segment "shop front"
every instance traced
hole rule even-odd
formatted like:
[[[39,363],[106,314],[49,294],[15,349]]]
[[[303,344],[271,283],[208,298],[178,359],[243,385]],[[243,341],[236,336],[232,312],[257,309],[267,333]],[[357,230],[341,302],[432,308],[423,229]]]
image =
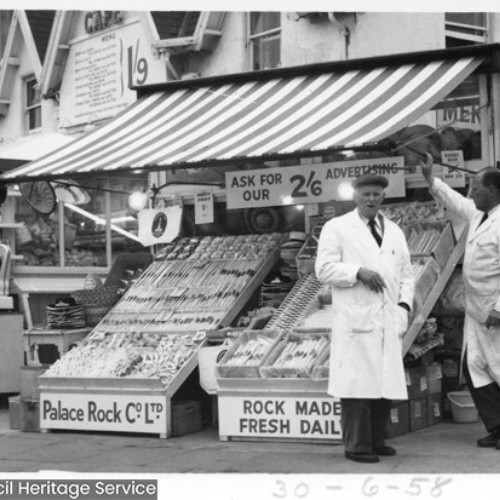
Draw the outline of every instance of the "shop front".
[[[171,437],[175,395],[197,367],[200,352],[217,338],[229,340],[226,354],[216,363],[220,439],[340,440],[338,403],[326,394],[330,334],[328,293],[314,278],[315,241],[325,220],[349,210],[350,182],[364,172],[378,172],[390,178],[385,214],[402,226],[407,235],[417,282],[415,314],[404,340],[404,354],[409,352],[460,258],[464,247],[463,229],[427,196],[417,166],[423,152],[431,152],[440,166],[437,172],[455,188],[466,190],[468,175],[498,159],[497,131],[497,58],[500,45],[483,46],[346,61],[138,87],[139,99],[113,120],[50,155],[0,176],[5,184],[63,183],[66,178],[80,189],[103,188],[91,196],[97,212],[106,214],[89,224],[79,205],[63,202],[55,214],[60,228],[54,245],[41,253],[52,226],[29,207],[29,198],[19,195],[17,208],[11,212],[14,221],[36,228],[36,244],[19,247],[27,259],[41,266],[54,258],[67,273],[77,266],[98,266],[111,260],[113,248],[130,250],[141,243],[140,232],[117,226],[116,218],[128,209],[113,200],[113,190],[131,192],[138,186],[145,192],[149,210],[168,213],[174,202],[183,208],[182,232],[173,242],[152,241],[153,261],[87,336],[40,377],[40,405],[42,429],[60,428],[146,432]],[[286,270],[292,286],[267,324],[256,329],[235,327],[267,282]],[[426,410],[433,408],[430,393],[419,391]],[[142,180],[123,181],[140,170]],[[88,243],[75,249],[76,241]]]

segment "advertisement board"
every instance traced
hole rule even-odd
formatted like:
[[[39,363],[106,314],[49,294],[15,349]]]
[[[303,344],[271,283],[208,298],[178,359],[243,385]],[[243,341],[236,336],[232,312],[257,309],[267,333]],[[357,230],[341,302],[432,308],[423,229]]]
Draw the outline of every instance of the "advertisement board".
[[[137,100],[137,93],[129,87],[166,81],[166,72],[164,63],[159,59],[155,60],[141,21],[136,21],[119,25],[110,30],[100,31],[71,42],[61,89],[61,98],[59,111],[61,127],[67,127],[112,117]]]
[[[40,397],[40,429],[68,429],[98,431],[129,432],[160,434],[165,434],[167,429],[167,408],[165,396],[155,395],[148,396],[144,395],[98,394],[77,393],[42,393]]]
[[[311,439],[340,440],[341,434],[340,417],[341,413],[340,400],[332,397],[297,397],[288,395],[284,396],[233,396],[219,394],[218,402],[219,426],[219,432],[220,436],[240,437]]]
[[[386,198],[405,196],[405,185],[404,162],[403,157],[383,157],[385,158],[367,159],[308,165],[301,165],[286,167],[276,167],[264,169],[226,172],[227,209],[237,209],[255,207],[277,206],[326,202],[333,200],[349,199],[351,182],[356,178],[367,173],[382,175],[388,178],[389,184],[385,191]]]

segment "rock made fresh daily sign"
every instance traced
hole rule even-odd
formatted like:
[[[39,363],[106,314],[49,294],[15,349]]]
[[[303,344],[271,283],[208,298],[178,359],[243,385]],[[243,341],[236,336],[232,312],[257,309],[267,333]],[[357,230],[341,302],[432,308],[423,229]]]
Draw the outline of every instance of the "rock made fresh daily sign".
[[[386,176],[389,180],[389,185],[386,191],[386,197],[405,197],[405,186],[404,161],[403,157],[386,157],[381,158],[309,165],[301,165],[289,167],[276,167],[265,169],[226,172],[227,207],[231,209],[299,204],[317,203],[343,199],[343,193],[348,190],[352,181],[361,175],[368,173],[372,173]]]
[[[40,425],[42,429],[67,429],[99,431],[130,432],[165,434],[167,427],[167,420],[166,398],[162,396],[125,395],[73,394],[60,393],[54,394],[42,394],[40,400]]]
[[[285,396],[281,397],[227,396],[220,394],[218,400],[219,426],[219,433],[221,437],[243,437],[276,438],[308,439],[341,440],[340,412],[340,401],[331,397],[295,397]]]

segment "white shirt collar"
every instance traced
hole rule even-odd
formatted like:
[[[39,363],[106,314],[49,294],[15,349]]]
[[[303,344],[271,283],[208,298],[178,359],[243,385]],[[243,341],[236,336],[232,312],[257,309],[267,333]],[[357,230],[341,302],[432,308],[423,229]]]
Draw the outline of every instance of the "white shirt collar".
[[[375,220],[375,224],[376,226],[379,230],[382,229],[380,218],[381,217],[380,212],[378,212],[374,219]],[[369,221],[369,219],[365,217],[361,214],[359,210],[357,210],[357,212],[361,220],[367,225],[368,225]]]

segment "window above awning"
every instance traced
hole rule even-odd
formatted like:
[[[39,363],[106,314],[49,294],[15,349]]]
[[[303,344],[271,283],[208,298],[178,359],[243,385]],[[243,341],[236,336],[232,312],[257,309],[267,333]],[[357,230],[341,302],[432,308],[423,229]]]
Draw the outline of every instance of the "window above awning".
[[[413,57],[409,54],[395,58],[344,61],[340,64],[327,64],[252,73],[168,84],[145,95],[109,123],[38,160],[0,176],[0,180],[17,182],[38,178],[52,179],[71,178],[139,169],[151,170],[229,165],[242,160],[263,160],[312,156],[324,152],[370,145],[409,125],[439,102],[482,64],[487,56],[480,51],[462,51],[459,55],[452,51],[439,51],[439,57]]]

